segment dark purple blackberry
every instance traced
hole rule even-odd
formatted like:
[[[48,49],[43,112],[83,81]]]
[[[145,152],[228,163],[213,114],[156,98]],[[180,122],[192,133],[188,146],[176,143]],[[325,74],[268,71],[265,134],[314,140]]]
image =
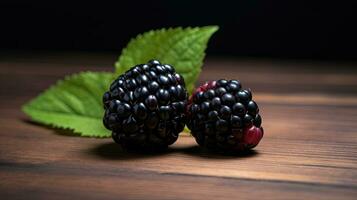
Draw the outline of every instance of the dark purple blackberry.
[[[210,149],[218,149],[231,152],[235,152],[254,148],[259,142],[263,136],[263,128],[261,127],[262,119],[260,115],[258,106],[252,98],[252,94],[250,90],[242,89],[240,81],[234,80],[227,80],[221,79],[221,80],[209,82],[197,88],[190,98],[186,108],[187,125],[197,142],[197,143]]]
[[[185,108],[188,96],[185,86],[183,77],[176,72],[172,66],[162,64],[156,60],[151,60],[146,64],[142,64],[135,66],[120,76],[111,84],[110,89],[103,96],[103,100],[105,111],[103,122],[106,128],[112,131],[112,138],[124,147],[134,149],[161,149],[165,148],[176,141],[180,132],[182,132],[185,126]]]

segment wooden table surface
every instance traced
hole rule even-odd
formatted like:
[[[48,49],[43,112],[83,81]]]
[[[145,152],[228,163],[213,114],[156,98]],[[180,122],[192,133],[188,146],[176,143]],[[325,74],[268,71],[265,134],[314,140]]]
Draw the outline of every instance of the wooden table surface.
[[[31,54],[23,53],[17,54],[9,53],[0,57],[0,199],[192,199],[357,199],[357,63],[347,63],[259,60],[243,60],[207,58],[199,83],[220,77],[241,79],[244,87],[250,87],[261,111],[265,133],[264,138],[251,154],[238,156],[227,156],[208,153],[197,146],[193,138],[183,135],[166,153],[146,155],[123,152],[111,139],[83,138],[64,134],[62,131],[46,128],[30,122],[20,110],[22,104],[65,75],[83,70],[109,70],[117,56],[110,54],[80,53],[48,53],[39,52]]]

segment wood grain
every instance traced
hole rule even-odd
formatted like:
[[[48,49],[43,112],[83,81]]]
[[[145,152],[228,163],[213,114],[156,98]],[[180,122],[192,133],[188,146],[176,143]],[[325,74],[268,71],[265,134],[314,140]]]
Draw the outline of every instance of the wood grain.
[[[158,199],[306,199],[357,199],[357,71],[354,63],[333,63],[251,60],[208,59],[204,67],[199,83],[219,77],[238,78],[243,82],[243,86],[252,88],[255,100],[259,103],[266,135],[255,150],[248,154],[236,156],[227,156],[210,153],[198,147],[192,137],[181,137],[167,152],[158,154],[141,154],[124,152],[109,139],[82,138],[68,135],[65,131],[51,129],[32,123],[20,110],[21,105],[64,75],[84,70],[101,70],[110,71],[112,62],[117,57],[110,54],[43,53],[0,56],[0,195],[1,199]]]

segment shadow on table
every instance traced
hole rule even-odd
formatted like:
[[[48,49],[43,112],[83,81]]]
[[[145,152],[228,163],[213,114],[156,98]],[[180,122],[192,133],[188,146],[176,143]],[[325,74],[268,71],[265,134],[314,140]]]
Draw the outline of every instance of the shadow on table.
[[[128,150],[121,148],[121,146],[113,142],[105,143],[95,146],[90,149],[85,150],[85,153],[99,157],[104,159],[115,160],[123,160],[140,159],[154,157],[162,156],[175,153],[178,154],[184,154],[190,156],[205,158],[210,159],[233,159],[246,158],[253,157],[258,155],[257,151],[253,150],[237,153],[231,153],[229,154],[210,150],[200,147],[197,145],[191,145],[183,147],[179,147],[171,146],[166,149],[158,151],[150,151],[144,150],[138,151]],[[64,129],[55,128],[24,119],[24,122],[32,125],[39,126],[51,130],[58,135],[77,137],[79,135],[70,130]]]
[[[247,158],[257,156],[258,152],[254,150],[245,151],[240,153],[230,154],[207,150],[196,145],[189,146],[185,147],[170,147],[167,149],[159,151],[135,151],[123,149],[121,146],[113,142],[109,142],[111,143],[106,143],[98,145],[86,151],[88,154],[97,156],[101,158],[113,160],[121,160],[140,159],[152,157],[158,157],[167,155],[172,154],[182,154],[190,156],[203,158],[210,159],[232,159]]]

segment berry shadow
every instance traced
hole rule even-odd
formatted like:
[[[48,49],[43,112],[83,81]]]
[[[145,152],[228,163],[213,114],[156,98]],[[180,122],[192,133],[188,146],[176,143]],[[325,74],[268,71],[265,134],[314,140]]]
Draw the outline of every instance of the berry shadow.
[[[158,156],[166,154],[173,152],[170,148],[158,151],[153,151],[135,150],[137,151],[123,149],[122,147],[113,141],[114,142],[104,143],[100,144],[85,150],[84,151],[85,154],[93,155],[100,158],[104,159],[113,160],[123,160],[140,159]],[[53,132],[54,134],[64,136],[76,137],[81,136],[73,132],[72,130],[68,129],[55,128],[51,126],[38,123],[28,119],[20,119],[25,123],[35,126],[43,128]]]
[[[104,159],[113,160],[126,160],[141,159],[153,157],[162,156],[173,152],[172,149],[166,149],[158,151],[142,150],[135,150],[125,149],[121,147],[121,146],[114,142],[109,142],[98,145],[97,145],[92,148],[86,150],[85,153],[88,154]]]
[[[97,145],[92,148],[86,150],[85,153],[104,159],[113,160],[121,160],[144,159],[146,158],[164,156],[170,154],[183,154],[188,155],[193,157],[197,157],[209,159],[236,159],[253,157],[258,155],[258,152],[254,150],[251,150],[239,153],[224,153],[215,151],[211,151],[195,145],[183,147],[169,147],[166,149],[158,151],[157,150],[153,151],[145,150],[132,150],[124,149],[119,145],[113,142],[109,142]]]
[[[187,155],[197,157],[209,159],[234,159],[247,158],[254,157],[259,155],[259,152],[253,149],[242,152],[237,152],[239,153],[233,152],[223,152],[215,150],[209,150],[205,148],[195,145],[196,146],[192,146],[178,149],[178,151]]]

